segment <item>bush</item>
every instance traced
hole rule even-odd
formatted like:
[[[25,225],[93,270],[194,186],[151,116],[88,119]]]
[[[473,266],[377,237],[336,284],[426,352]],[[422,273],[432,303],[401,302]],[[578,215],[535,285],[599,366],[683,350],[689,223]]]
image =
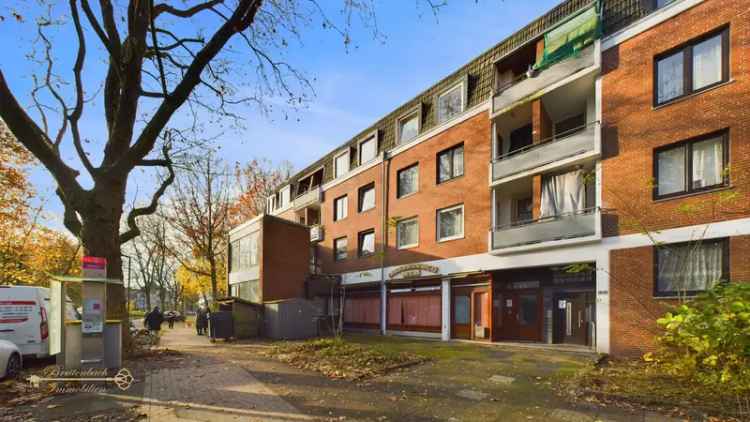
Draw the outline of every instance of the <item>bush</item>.
[[[750,283],[725,283],[717,286],[689,302],[678,307],[656,321],[665,332],[658,338],[660,349],[656,354],[646,356],[646,361],[654,361],[674,375],[686,376],[700,383],[730,389],[737,393],[750,393]]]

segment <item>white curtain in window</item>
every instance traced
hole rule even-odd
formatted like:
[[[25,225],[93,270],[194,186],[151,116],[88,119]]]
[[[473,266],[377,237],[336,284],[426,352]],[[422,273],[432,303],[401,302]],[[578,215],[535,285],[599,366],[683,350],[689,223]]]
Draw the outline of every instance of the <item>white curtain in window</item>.
[[[374,233],[369,233],[362,235],[361,243],[361,251],[360,249],[361,254],[371,254],[375,252],[375,237]]]
[[[712,286],[721,279],[723,264],[723,248],[722,243],[715,243],[699,243],[674,246],[663,246],[658,249],[657,257],[658,261],[657,287],[660,292],[672,292],[676,293],[706,290]]]
[[[658,153],[657,157],[658,165],[658,174],[657,187],[659,195],[664,195],[677,192],[681,192],[686,190],[685,173],[685,147],[679,147],[663,151]]]
[[[402,221],[397,224],[398,233],[397,231],[398,243],[399,247],[417,244],[418,242],[418,223],[416,219]]]
[[[580,211],[585,208],[585,188],[582,169],[554,176],[548,176],[543,179],[540,210],[542,217],[550,217],[559,215],[565,213]]]
[[[401,196],[409,194],[417,191],[418,187],[418,167],[416,166],[411,167],[411,168],[403,170],[398,173],[398,194]]]
[[[716,185],[722,183],[723,177],[723,142],[721,138],[717,138],[695,143],[692,147],[693,171],[692,180],[693,188],[699,188]]]
[[[660,60],[657,65],[658,69],[658,78],[657,101],[660,103],[679,96],[683,94],[683,76],[684,54],[681,52]]]
[[[722,77],[722,36],[718,35],[714,37],[693,46],[693,89],[696,90],[715,83],[721,81]]]

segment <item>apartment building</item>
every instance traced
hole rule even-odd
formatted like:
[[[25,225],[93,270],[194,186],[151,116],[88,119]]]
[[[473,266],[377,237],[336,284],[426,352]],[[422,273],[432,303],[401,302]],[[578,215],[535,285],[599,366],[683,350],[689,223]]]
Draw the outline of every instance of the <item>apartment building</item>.
[[[532,342],[568,345],[621,355],[641,353],[654,346],[655,319],[680,297],[690,296],[720,281],[750,279],[750,152],[748,105],[749,82],[750,4],[740,0],[567,0],[373,124],[284,183],[268,200],[267,213],[309,227],[310,273],[339,276],[345,296],[344,317],[347,328],[393,334],[493,342]],[[296,247],[291,241],[283,254]]]

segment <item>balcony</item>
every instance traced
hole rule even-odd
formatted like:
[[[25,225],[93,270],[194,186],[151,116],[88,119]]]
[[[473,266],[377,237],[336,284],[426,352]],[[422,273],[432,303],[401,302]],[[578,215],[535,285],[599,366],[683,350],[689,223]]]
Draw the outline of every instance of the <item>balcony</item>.
[[[494,228],[492,232],[492,249],[497,250],[546,242],[586,237],[596,235],[598,231],[596,227],[600,210],[596,208],[590,208],[580,211],[531,221],[521,225],[513,225]]]
[[[310,241],[313,242],[318,242],[324,240],[324,230],[323,226],[317,225],[315,225],[310,227]]]
[[[532,71],[508,85],[498,90],[493,97],[492,106],[492,117],[511,109],[521,103],[537,98],[557,86],[573,80],[575,75],[584,70],[595,70],[597,64],[594,44],[582,50],[578,55],[568,58],[553,65],[546,69],[536,72]]]
[[[312,188],[308,191],[300,195],[294,199],[293,203],[293,207],[295,210],[299,210],[309,206],[315,205],[319,205],[322,201],[323,193],[322,186],[319,185]]]
[[[552,138],[548,141],[526,147],[501,156],[492,162],[492,180],[497,181],[527,171],[539,168],[548,164],[576,156],[596,151],[596,134],[599,129],[599,122],[594,122],[566,134],[562,134]]]

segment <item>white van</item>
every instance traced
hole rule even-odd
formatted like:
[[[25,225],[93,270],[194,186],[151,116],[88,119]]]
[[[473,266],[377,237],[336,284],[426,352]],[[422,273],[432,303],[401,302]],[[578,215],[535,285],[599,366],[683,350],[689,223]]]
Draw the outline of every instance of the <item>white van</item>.
[[[15,344],[24,356],[31,355],[38,357],[45,357],[49,355],[49,329],[48,325],[49,305],[49,288],[30,286],[0,286],[0,339],[9,341]],[[67,299],[65,309],[65,320],[78,319],[71,300]]]

